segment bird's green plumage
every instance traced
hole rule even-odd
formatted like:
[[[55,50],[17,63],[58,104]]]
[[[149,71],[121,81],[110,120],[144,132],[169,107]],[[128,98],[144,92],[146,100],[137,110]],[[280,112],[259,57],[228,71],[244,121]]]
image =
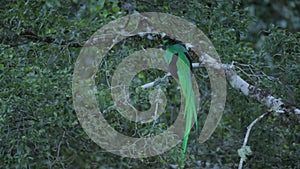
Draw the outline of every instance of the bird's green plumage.
[[[183,144],[183,149],[182,158],[184,158],[184,155],[186,151],[188,139],[190,131],[190,129],[192,126],[193,117],[195,119],[196,127],[198,127],[197,120],[197,114],[196,107],[195,96],[192,85],[191,72],[191,64],[192,64],[190,60],[186,55],[188,52],[186,48],[179,44],[174,44],[176,45],[167,46],[166,51],[164,55],[164,58],[169,66],[169,70],[171,66],[177,68],[177,75],[171,74],[175,77],[178,78],[179,83],[185,99],[185,104],[184,113],[186,120],[185,132]],[[176,61],[176,65],[171,65],[173,64],[172,59],[173,59],[177,56],[178,57]]]

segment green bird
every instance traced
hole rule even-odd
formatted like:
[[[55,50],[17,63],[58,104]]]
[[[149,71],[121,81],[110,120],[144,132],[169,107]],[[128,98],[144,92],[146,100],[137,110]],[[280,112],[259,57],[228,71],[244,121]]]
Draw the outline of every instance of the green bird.
[[[183,144],[182,159],[184,159],[184,155],[186,151],[188,139],[190,133],[190,129],[192,126],[192,122],[193,118],[195,119],[196,127],[197,129],[198,127],[197,118],[197,114],[195,96],[192,85],[192,75],[191,77],[192,69],[192,65],[191,58],[187,50],[183,45],[179,44],[174,44],[176,45],[171,45],[166,47],[166,51],[164,54],[164,58],[168,65],[168,69],[171,74],[174,78],[178,80],[182,90],[185,101],[184,115],[186,120],[185,132]]]

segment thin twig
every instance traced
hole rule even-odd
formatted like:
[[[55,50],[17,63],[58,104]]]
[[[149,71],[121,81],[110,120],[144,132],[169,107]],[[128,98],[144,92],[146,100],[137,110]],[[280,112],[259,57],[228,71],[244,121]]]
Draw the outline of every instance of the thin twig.
[[[261,115],[257,118],[247,127],[247,131],[245,136],[243,144],[241,148],[241,149],[245,149],[250,135],[250,133],[253,127],[256,123],[262,119],[267,115],[269,115],[271,111],[266,113],[265,113]],[[244,160],[241,156],[238,169],[242,169],[243,166],[243,162]]]
[[[144,89],[153,87],[157,85],[163,81],[164,81],[168,78],[167,77],[171,76],[171,73],[167,73],[163,78],[159,78],[152,82],[142,85],[141,88]]]
[[[164,77],[156,79],[155,81],[145,84],[140,87],[143,89],[150,88],[155,86],[166,80],[167,77],[171,76],[171,73],[167,73]],[[193,68],[200,67],[201,64],[199,63],[192,63],[192,66]]]

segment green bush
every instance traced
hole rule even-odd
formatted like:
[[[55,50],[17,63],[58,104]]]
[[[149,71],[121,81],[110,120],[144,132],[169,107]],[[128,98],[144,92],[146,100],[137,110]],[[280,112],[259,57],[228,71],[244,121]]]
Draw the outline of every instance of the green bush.
[[[134,11],[145,12],[154,11],[168,13],[182,17],[195,24],[209,37],[219,54],[223,63],[229,64],[233,61],[238,63],[238,74],[249,82],[269,91],[275,96],[299,106],[300,100],[300,45],[298,1],[280,1],[276,2],[266,1],[252,3],[252,1],[185,1],[160,1],[156,0],[128,1],[107,0],[99,1],[94,0],[84,1],[77,0],[65,1],[11,1],[5,0],[0,2],[0,36],[1,42],[0,49],[0,145],[0,168],[175,168],[180,160],[181,144],[161,155],[143,159],[124,158],[107,152],[92,141],[83,130],[78,122],[72,99],[72,76],[75,62],[84,43],[94,32],[109,22]],[[199,144],[197,134],[193,131],[189,141],[186,159],[186,168],[237,168],[239,160],[237,150],[241,147],[247,126],[268,109],[228,86],[227,102],[223,118],[212,138],[203,144]],[[252,132],[249,145],[254,153],[246,162],[245,168],[300,168],[300,152],[299,117],[282,115],[269,117],[258,124]],[[129,122],[114,110],[105,117],[115,129],[130,136],[146,135],[152,132],[156,134],[161,132],[171,125],[178,108],[180,96],[173,80],[165,90],[173,102],[167,105],[174,110],[165,114],[150,132],[150,126]],[[160,44],[155,40],[150,41],[145,38],[135,37],[125,40],[112,50],[106,60],[106,67],[99,69],[98,76],[108,75],[112,75],[116,65],[125,56],[144,47],[155,47]],[[203,114],[207,114],[210,104],[210,85],[205,70],[196,70],[202,101]],[[98,95],[101,110],[105,110],[112,105],[108,83],[110,76],[105,79],[97,79]],[[132,102],[140,109],[146,109],[150,106],[147,99],[148,91],[139,91],[132,87]],[[132,83],[134,87],[165,75],[161,71],[153,70],[140,73]],[[274,12],[280,6],[289,12],[286,17]],[[266,11],[273,11],[265,15]]]

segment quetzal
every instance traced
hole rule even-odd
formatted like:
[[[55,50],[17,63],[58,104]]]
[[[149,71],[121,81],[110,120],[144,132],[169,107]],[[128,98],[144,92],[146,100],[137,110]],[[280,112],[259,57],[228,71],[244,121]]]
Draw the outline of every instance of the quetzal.
[[[197,118],[197,114],[195,96],[192,85],[192,75],[191,77],[192,69],[192,63],[191,58],[187,50],[183,45],[179,44],[174,44],[176,45],[170,45],[166,47],[166,51],[164,55],[164,58],[168,65],[168,69],[171,74],[174,78],[178,80],[181,87],[185,101],[184,116],[186,120],[186,122],[184,138],[183,144],[182,159],[184,159],[184,155],[186,151],[188,139],[192,125],[192,121],[194,117],[195,120],[196,128],[198,128]]]

